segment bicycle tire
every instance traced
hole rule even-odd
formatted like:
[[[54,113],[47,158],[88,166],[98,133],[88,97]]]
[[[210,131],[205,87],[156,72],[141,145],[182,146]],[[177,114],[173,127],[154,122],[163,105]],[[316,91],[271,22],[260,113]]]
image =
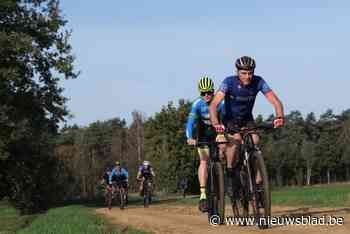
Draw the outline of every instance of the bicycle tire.
[[[120,202],[120,209],[123,210],[125,206],[125,195],[124,188],[121,187],[119,190]]]
[[[144,192],[144,206],[145,208],[149,207],[150,201],[150,189],[148,185],[149,182],[147,181],[145,181],[143,188],[144,189],[143,194]]]
[[[241,169],[242,168],[237,168],[238,171],[239,169],[239,174],[238,174],[240,182],[240,186],[238,190],[238,197],[231,197],[231,198],[233,213],[235,217],[248,217],[249,211],[248,185],[248,177],[247,172]]]
[[[113,209],[112,208],[112,203],[113,199],[112,196],[112,192],[107,192],[106,197],[107,205],[109,210]]]
[[[225,196],[224,177],[224,173],[223,168],[221,162],[215,162],[214,167],[215,165],[215,170],[217,181],[217,192],[218,204],[218,214],[222,224],[225,218]]]
[[[262,220],[260,222],[260,218],[264,218],[265,221],[266,221],[269,216],[271,216],[271,194],[268,176],[265,163],[262,155],[260,151],[256,151],[254,154],[256,162],[256,169],[260,171],[260,173],[262,180],[262,185],[259,190],[256,190],[256,200],[257,212],[256,216],[258,223],[259,228],[264,229],[264,228],[268,228],[268,224]]]
[[[220,217],[220,221],[221,225],[224,221],[225,217],[225,195],[224,178],[224,174],[222,164],[219,162],[214,162],[212,165],[212,171],[213,175],[211,175],[211,173],[208,173],[208,185],[207,187],[208,189],[212,188],[214,191],[213,197],[210,190],[209,193],[208,191],[209,196],[208,201],[208,218],[210,223],[210,221],[212,216],[216,215]],[[209,176],[213,176],[213,180],[212,180],[214,184],[212,186],[210,177]],[[210,172],[210,168],[209,171]]]

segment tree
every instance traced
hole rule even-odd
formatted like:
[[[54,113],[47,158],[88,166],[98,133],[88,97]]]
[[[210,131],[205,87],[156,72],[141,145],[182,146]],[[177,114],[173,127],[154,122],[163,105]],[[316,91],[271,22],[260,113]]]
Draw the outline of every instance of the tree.
[[[66,99],[62,94],[63,89],[58,83],[61,78],[75,78],[79,75],[73,69],[74,58],[71,53],[71,47],[68,42],[70,32],[63,30],[66,22],[61,16],[58,0],[25,0],[12,1],[6,0],[0,2],[0,62],[0,177],[7,185],[6,194],[23,213],[38,211],[47,208],[51,203],[54,196],[52,188],[55,184],[55,174],[57,165],[53,156],[54,147],[52,137],[57,134],[58,124],[69,114],[65,105]]]

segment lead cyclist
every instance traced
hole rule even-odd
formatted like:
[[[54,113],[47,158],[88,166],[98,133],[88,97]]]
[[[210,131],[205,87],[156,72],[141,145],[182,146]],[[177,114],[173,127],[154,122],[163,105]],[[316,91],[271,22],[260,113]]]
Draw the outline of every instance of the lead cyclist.
[[[283,105],[277,96],[261,76],[254,75],[256,65],[254,59],[248,56],[244,56],[237,59],[235,63],[236,71],[236,75],[226,77],[220,87],[209,107],[210,118],[215,130],[219,133],[223,132],[225,128],[235,127],[233,128],[251,127],[255,124],[252,112],[257,94],[261,91],[268,101],[274,106],[276,117],[273,122],[275,128],[284,125],[284,116]],[[238,191],[233,190],[238,187],[238,177],[233,175],[235,172],[233,168],[242,139],[240,134],[237,133],[232,135],[228,134],[227,136],[230,143],[226,146],[226,150],[228,179],[228,194],[231,196]],[[225,102],[225,113],[223,121],[223,124],[219,123],[217,109],[218,105],[224,100]],[[259,137],[257,134],[253,134],[253,140],[255,145],[259,144]],[[256,180],[257,184],[261,183],[261,178],[260,173],[257,173]]]

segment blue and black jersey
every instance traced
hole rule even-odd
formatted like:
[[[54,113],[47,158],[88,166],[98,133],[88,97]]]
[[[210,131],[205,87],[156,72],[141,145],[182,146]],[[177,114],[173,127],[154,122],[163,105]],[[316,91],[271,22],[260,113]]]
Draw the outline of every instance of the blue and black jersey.
[[[250,84],[246,86],[241,86],[238,76],[229,76],[223,81],[219,90],[225,93],[225,115],[222,122],[226,123],[232,120],[242,120],[251,121],[253,120],[253,116],[252,112],[257,94],[260,90],[264,94],[272,91],[262,77],[254,75]]]
[[[122,168],[120,169],[122,170],[118,171],[114,168],[112,171],[112,172],[109,177],[109,182],[111,185],[112,181],[123,180],[127,181],[128,179],[128,173],[126,169]]]

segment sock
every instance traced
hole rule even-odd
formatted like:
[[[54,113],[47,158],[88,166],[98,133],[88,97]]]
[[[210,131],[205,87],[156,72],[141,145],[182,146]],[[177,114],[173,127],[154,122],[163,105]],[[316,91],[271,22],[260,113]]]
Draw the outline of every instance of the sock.
[[[206,194],[205,187],[201,187],[200,190],[200,194],[201,192],[200,196],[200,200],[205,199],[206,199]]]

